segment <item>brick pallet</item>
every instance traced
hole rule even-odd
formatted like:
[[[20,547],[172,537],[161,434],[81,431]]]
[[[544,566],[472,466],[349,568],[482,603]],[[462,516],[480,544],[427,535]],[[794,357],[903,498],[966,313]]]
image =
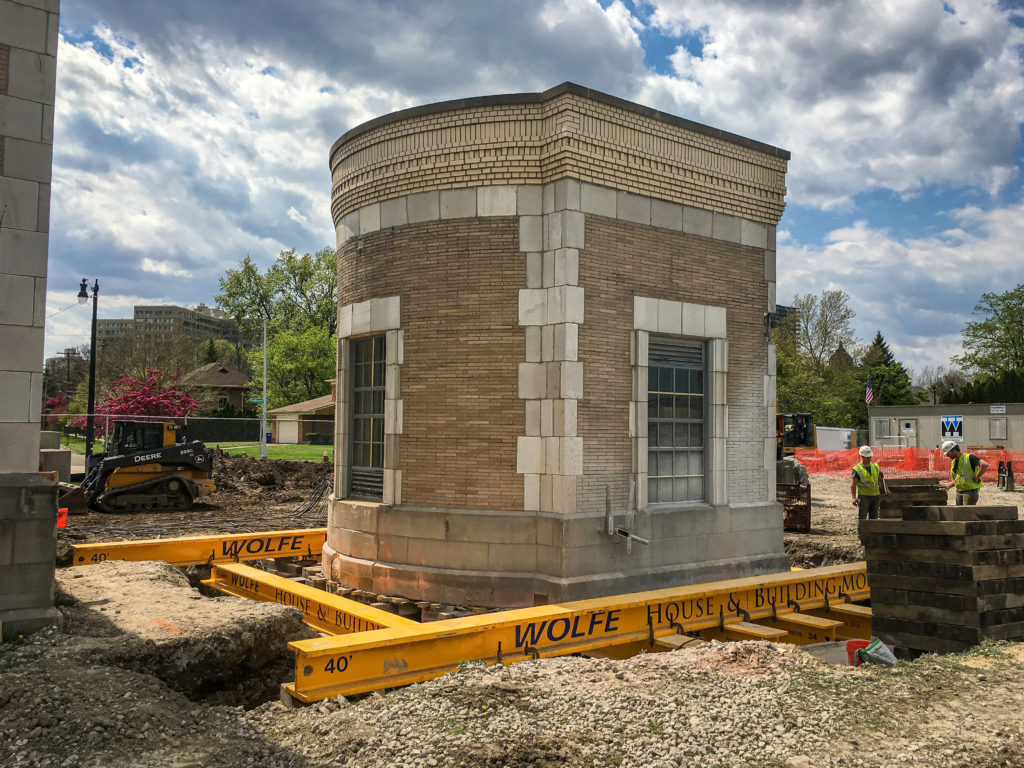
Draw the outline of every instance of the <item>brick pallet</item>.
[[[903,510],[909,507],[919,507],[942,506],[947,504],[947,492],[940,489],[940,478],[899,478],[895,479],[886,479],[886,484],[893,496],[881,496],[879,514],[882,519],[901,519]]]
[[[1024,521],[1019,520],[1016,506],[966,507],[906,507],[902,519],[861,521],[861,528],[872,600],[872,634],[902,652],[952,652],[966,650],[985,638],[1002,639],[1024,638]]]

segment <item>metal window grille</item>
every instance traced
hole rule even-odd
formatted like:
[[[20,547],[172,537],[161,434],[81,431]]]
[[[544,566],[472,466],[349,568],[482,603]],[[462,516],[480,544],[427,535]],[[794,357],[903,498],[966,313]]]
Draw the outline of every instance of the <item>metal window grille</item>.
[[[705,500],[706,413],[706,364],[704,343],[652,338],[649,343],[648,386],[648,502],[652,504],[676,502],[701,502]]]
[[[371,500],[381,500],[383,495],[384,411],[385,385],[385,337],[380,335],[353,340],[351,344],[351,383],[350,466],[349,497]]]

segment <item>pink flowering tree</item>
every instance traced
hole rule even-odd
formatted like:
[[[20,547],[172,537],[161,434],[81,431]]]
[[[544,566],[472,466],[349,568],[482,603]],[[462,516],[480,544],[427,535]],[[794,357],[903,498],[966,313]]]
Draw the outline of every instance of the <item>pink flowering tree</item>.
[[[96,435],[104,435],[108,414],[112,425],[115,417],[137,417],[186,418],[204,407],[188,393],[176,386],[178,375],[165,375],[162,371],[147,369],[147,378],[141,381],[124,374],[111,386],[111,394],[96,406],[97,418],[93,422]],[[76,427],[84,428],[86,420],[83,416],[74,421]]]

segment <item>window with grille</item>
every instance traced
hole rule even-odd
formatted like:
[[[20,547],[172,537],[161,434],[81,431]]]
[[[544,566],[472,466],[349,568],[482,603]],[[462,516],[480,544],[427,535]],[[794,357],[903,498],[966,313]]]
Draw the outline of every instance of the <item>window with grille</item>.
[[[350,478],[349,497],[381,501],[383,494],[384,413],[385,385],[385,335],[354,339],[350,342],[351,356],[350,378],[351,382],[350,403],[351,420],[350,427]]]
[[[701,502],[705,500],[706,417],[707,413],[705,393],[706,369],[704,343],[653,338],[649,340],[648,385],[648,503]]]

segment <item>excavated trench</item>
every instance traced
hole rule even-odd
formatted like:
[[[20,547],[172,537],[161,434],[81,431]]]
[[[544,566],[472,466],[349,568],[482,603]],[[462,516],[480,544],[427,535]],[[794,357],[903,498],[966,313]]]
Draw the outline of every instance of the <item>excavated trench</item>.
[[[215,705],[254,707],[278,697],[280,684],[294,675],[294,656],[286,649],[289,641],[316,636],[316,632],[303,623],[299,611],[274,603],[253,602],[225,596],[207,597],[188,582],[202,575],[194,570],[189,576],[165,563],[106,562],[99,565],[65,570],[57,572],[57,602],[65,616],[65,634],[71,636],[63,651],[73,658],[153,676],[192,701]]]

